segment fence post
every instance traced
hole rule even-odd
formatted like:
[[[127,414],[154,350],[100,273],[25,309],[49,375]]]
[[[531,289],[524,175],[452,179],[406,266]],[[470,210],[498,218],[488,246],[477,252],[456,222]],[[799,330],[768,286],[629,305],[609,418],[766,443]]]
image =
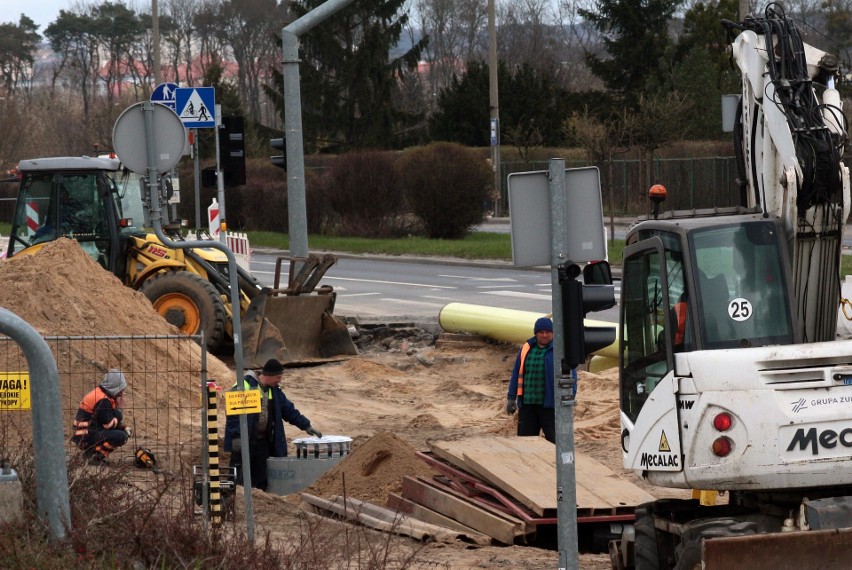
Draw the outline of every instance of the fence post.
[[[51,350],[42,336],[29,324],[6,308],[0,308],[0,332],[16,341],[20,347],[26,359],[30,376],[34,447],[37,506],[38,515],[46,518],[52,540],[64,539],[66,530],[71,528],[68,480],[60,398],[60,384],[57,366]]]

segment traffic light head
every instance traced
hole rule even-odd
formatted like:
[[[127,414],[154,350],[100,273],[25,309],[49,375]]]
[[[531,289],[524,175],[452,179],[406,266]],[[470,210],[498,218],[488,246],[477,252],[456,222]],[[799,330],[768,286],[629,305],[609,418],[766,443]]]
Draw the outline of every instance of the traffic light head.
[[[218,132],[219,140],[220,164],[224,174],[223,183],[224,187],[234,187],[246,184],[245,159],[244,124],[243,116],[223,116],[221,126]]]
[[[270,144],[273,149],[284,151],[282,155],[276,155],[270,157],[272,164],[277,167],[287,170],[287,162],[285,146],[285,138],[274,138],[270,139]]]
[[[615,305],[614,287],[610,284],[599,284],[595,285],[579,283],[573,276],[560,281],[561,289],[564,330],[564,361],[567,368],[575,368],[586,361],[588,355],[613,343],[616,338],[616,326],[585,326],[584,320],[586,313],[608,309]],[[588,281],[591,272],[583,272]]]

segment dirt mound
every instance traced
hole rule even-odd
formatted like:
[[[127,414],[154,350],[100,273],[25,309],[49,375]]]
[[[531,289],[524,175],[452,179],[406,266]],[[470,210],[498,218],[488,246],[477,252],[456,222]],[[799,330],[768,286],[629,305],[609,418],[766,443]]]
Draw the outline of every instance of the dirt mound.
[[[159,316],[144,295],[125,286],[119,279],[99,265],[81,249],[76,241],[63,238],[46,244],[34,255],[19,255],[0,262],[0,304],[28,323],[42,335],[75,337],[180,335],[179,331]],[[81,397],[95,386],[109,368],[121,368],[127,376],[130,390],[130,405],[125,418],[129,425],[135,425],[138,433],[168,443],[161,434],[182,434],[178,426],[187,425],[193,421],[190,402],[197,398],[197,387],[200,374],[200,349],[191,339],[151,340],[103,340],[91,338],[81,341],[50,341],[60,374],[63,408],[68,410],[65,424],[69,425]],[[26,369],[26,365],[15,343],[0,343],[0,358],[7,370]],[[208,356],[208,375],[228,384],[233,383],[233,373],[217,358]],[[165,421],[163,414],[144,415],[141,409],[153,402],[172,409]],[[184,411],[176,411],[181,402],[185,403]]]
[[[401,491],[403,477],[420,475],[430,477],[437,473],[417,456],[414,447],[391,432],[380,432],[369,439],[340,461],[337,465],[327,472],[305,491],[316,496],[327,497],[346,494],[348,496],[378,504],[386,503],[388,493],[397,493]]]

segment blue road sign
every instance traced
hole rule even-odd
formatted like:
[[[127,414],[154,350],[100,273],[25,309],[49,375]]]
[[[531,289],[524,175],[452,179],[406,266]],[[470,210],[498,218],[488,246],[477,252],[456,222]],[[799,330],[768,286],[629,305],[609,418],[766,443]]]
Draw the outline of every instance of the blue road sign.
[[[176,107],[175,98],[175,91],[179,88],[178,84],[165,82],[158,85],[151,94],[151,101],[157,103],[170,107],[174,111]]]
[[[215,128],[216,124],[215,115],[215,89],[211,87],[196,87],[192,88],[178,88],[175,93],[176,112],[186,128]]]

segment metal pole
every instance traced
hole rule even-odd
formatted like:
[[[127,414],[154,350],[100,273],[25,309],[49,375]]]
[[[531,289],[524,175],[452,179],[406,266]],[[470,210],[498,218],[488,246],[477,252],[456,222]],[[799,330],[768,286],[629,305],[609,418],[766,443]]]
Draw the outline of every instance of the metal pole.
[[[497,196],[494,203],[494,216],[502,215],[502,207],[501,203],[502,189],[500,134],[498,84],[498,71],[497,48],[496,29],[495,0],[488,0],[488,43],[490,115],[492,127],[496,129],[496,137],[492,142],[492,167],[494,175],[494,191]]]
[[[153,54],[153,62],[154,70],[155,86],[161,85],[161,76],[159,34],[158,9],[158,0],[151,0],[152,14],[152,32]],[[177,83],[177,78],[174,79]]]
[[[217,193],[219,208],[219,241],[224,244],[227,242],[226,234],[227,230],[225,201],[224,188],[224,174],[221,168],[220,155],[220,150],[219,131],[221,127],[221,105],[215,104],[215,136]],[[234,305],[235,307],[240,305]]]
[[[306,257],[308,253],[305,188],[305,176],[299,66],[299,37],[352,2],[354,0],[328,0],[282,29],[283,69],[285,150],[287,163],[288,221],[291,256]]]
[[[558,270],[570,262],[567,258],[567,228],[565,224],[567,208],[565,188],[565,160],[553,158],[549,160],[550,218],[551,254],[552,302],[554,329],[554,376],[557,489],[557,532],[559,555],[559,569],[578,569],[579,563],[576,506],[576,475],[574,455],[574,434],[573,417],[576,388],[576,370],[563,370],[564,350],[564,329],[561,290]]]
[[[196,238],[200,240],[201,224],[200,184],[200,168],[198,150],[198,129],[192,129],[192,140],[194,164],[194,186],[195,208],[195,218]]]
[[[57,366],[52,353],[44,339],[33,327],[16,315],[4,308],[0,308],[0,332],[16,341],[26,358],[31,385],[31,395],[36,486],[37,509],[39,516],[46,518],[51,538],[55,540],[62,540],[71,526],[68,481],[61,403],[60,383]]]
[[[240,306],[240,291],[237,278],[237,266],[234,254],[224,243],[208,240],[175,242],[167,237],[162,230],[157,164],[153,125],[154,102],[146,101],[142,103],[147,151],[148,200],[151,223],[156,235],[166,247],[177,249],[208,248],[218,249],[224,253],[228,260],[228,270],[232,312],[236,385],[238,390],[243,390],[244,362],[242,344]],[[253,503],[252,503],[250,466],[247,432],[247,419],[245,414],[240,414],[240,421],[246,517],[247,539],[254,541]]]

